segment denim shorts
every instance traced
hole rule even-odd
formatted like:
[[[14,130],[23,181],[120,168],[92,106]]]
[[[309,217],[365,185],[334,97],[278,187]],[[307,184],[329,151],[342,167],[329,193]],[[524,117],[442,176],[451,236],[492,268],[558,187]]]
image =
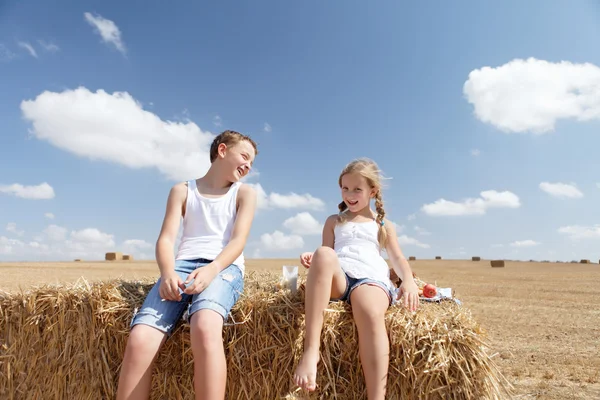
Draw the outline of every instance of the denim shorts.
[[[204,309],[209,309],[218,313],[226,320],[232,308],[243,291],[244,283],[242,271],[236,265],[232,264],[220,272],[213,280],[201,293],[192,295],[184,294],[180,291],[182,299],[178,301],[169,301],[160,298],[159,289],[161,281],[160,277],[148,294],[143,304],[132,320],[130,326],[141,324],[149,325],[169,335],[187,310],[187,321],[197,311]],[[210,263],[210,260],[202,259],[194,260],[175,260],[175,271],[184,282],[191,272]]]
[[[343,294],[339,298],[330,300],[335,301],[344,301],[351,305],[350,297],[352,292],[357,288],[362,285],[368,285],[380,287],[384,291],[388,297],[390,304],[393,304],[393,299],[395,298],[396,294],[391,291],[384,282],[368,278],[355,278],[351,277],[347,274],[345,274],[346,278],[346,288]]]

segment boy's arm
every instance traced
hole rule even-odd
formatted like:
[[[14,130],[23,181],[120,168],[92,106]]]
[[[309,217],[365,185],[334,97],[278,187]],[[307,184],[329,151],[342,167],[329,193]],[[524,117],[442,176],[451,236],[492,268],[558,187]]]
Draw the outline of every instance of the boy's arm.
[[[168,197],[165,215],[159,236],[156,243],[155,254],[159,269],[162,276],[174,271],[174,245],[178,232],[183,211],[183,207],[185,203],[187,195],[187,184],[182,182],[175,185],[171,189]]]
[[[233,228],[230,241],[229,242],[211,264],[216,267],[217,273],[231,265],[236,258],[240,256],[246,244],[254,217],[255,213],[257,198],[256,192],[250,185],[242,184],[238,192],[238,207],[236,219]]]

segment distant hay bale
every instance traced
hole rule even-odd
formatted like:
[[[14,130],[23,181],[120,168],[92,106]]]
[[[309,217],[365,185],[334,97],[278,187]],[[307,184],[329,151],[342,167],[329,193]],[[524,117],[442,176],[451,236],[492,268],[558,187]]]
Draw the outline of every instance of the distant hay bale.
[[[23,293],[0,293],[0,374],[0,398],[114,398],[130,321],[135,309],[141,305],[153,282],[122,282],[115,281],[59,287],[45,286]],[[440,303],[426,303],[414,314],[396,306],[389,309],[386,318],[390,341],[390,365],[387,390],[390,399],[412,398],[445,399],[504,398],[511,386],[490,357],[483,331],[465,308],[448,301]],[[232,311],[235,324],[224,327],[224,341],[228,367],[227,398],[232,399],[266,399],[297,398],[291,377],[302,352],[304,321],[303,303],[304,289],[303,284],[295,295],[273,289],[278,280],[274,275],[250,273],[246,279],[246,290]],[[349,306],[343,303],[332,303],[325,314],[325,326],[322,337],[322,360],[319,364],[317,395],[323,398],[367,398],[357,350],[358,336]],[[193,359],[189,338],[189,324],[183,323],[178,326],[160,351],[153,374],[152,399],[175,398],[193,398]]]
[[[125,262],[125,260],[131,261],[133,260],[133,256],[129,255],[123,255],[122,258]]]
[[[583,259],[579,262],[585,264],[589,264],[590,262],[591,261],[587,259]]]
[[[503,260],[492,260],[490,261],[491,267],[505,267],[505,261]]]
[[[481,261],[481,257],[475,256],[473,256],[472,259],[472,261]]]
[[[409,261],[415,261],[416,259],[416,257],[414,256],[409,256]]]
[[[435,256],[436,261],[437,260],[441,260],[443,258],[440,256]]]
[[[80,262],[83,260],[81,259],[74,259],[74,262]]]
[[[109,252],[105,254],[105,260],[108,261],[113,261],[122,260],[123,258],[123,257],[122,253],[118,252]]]

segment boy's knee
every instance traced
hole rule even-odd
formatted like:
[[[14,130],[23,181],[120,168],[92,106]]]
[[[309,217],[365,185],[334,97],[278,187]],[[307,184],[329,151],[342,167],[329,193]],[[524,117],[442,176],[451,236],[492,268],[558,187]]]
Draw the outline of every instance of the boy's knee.
[[[211,310],[201,310],[193,315],[190,322],[191,338],[194,347],[209,348],[216,343],[222,343],[223,337],[223,332],[222,328],[223,324],[223,319],[221,315]]]

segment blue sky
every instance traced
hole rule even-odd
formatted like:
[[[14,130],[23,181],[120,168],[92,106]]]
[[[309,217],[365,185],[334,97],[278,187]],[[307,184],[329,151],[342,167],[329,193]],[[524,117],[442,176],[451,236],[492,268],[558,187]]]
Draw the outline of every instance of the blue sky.
[[[206,171],[208,143],[224,128],[251,134],[260,145],[251,182],[260,194],[260,205],[246,251],[246,257],[294,257],[319,245],[320,225],[339,203],[338,173],[349,160],[362,156],[374,158],[389,178],[384,194],[387,216],[398,225],[401,247],[407,256],[465,258],[475,255],[492,258],[568,260],[600,257],[600,160],[596,153],[600,143],[600,57],[595,39],[600,35],[600,7],[592,2],[528,1],[438,3],[434,6],[393,1],[367,2],[345,1],[198,3],[63,1],[60,8],[40,2],[8,0],[0,4],[0,260],[39,260],[102,259],[105,251],[118,250],[151,260],[170,187],[178,181],[201,176]]]

